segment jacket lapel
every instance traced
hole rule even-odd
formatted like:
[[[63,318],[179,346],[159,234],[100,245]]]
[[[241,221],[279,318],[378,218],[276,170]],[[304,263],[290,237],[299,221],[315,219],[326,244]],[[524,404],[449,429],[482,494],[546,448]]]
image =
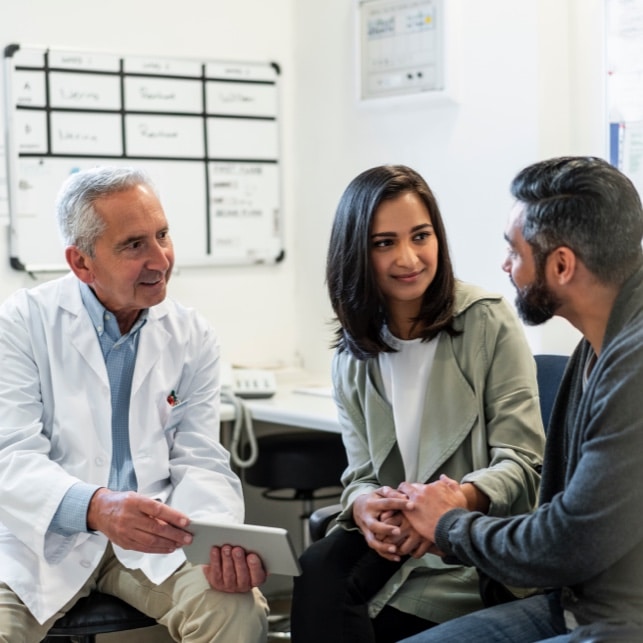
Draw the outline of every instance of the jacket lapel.
[[[475,394],[459,369],[450,337],[443,333],[439,341],[425,399],[422,420],[423,425],[419,448],[418,480],[427,481],[440,472],[444,464],[462,445],[477,418],[477,406]],[[365,406],[364,410],[374,465],[381,475],[398,469],[401,474],[403,465],[397,443],[392,407],[385,399],[382,393],[384,389],[377,360],[371,360],[367,373],[366,385],[367,393],[364,397]],[[444,426],[452,427],[448,433],[443,430]]]
[[[473,390],[460,371],[452,346],[451,338],[443,333],[439,341],[424,403],[422,437],[419,447],[419,461],[418,476],[421,481],[427,481],[439,473],[445,462],[459,449],[469,433],[477,416],[476,399]],[[451,427],[448,432],[444,432],[444,427]]]
[[[65,332],[69,345],[73,347],[81,359],[85,361],[104,384],[109,386],[108,378],[105,363],[95,329],[83,304],[80,292],[79,283],[74,275],[70,275],[65,281],[61,282],[62,293],[59,299],[59,307],[69,315],[68,327]],[[65,314],[61,317],[64,321]]]
[[[162,303],[149,310],[148,319],[145,325],[141,328],[131,394],[133,398],[145,381],[149,373],[160,360],[164,354],[170,341],[170,335],[161,322],[161,318],[166,315],[166,304]]]

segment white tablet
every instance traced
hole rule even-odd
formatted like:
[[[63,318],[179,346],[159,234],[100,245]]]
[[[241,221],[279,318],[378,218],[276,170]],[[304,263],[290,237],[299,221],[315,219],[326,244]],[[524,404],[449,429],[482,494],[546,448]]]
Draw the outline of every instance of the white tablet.
[[[184,547],[184,553],[189,561],[196,564],[208,564],[209,560],[211,547],[224,545],[241,546],[248,552],[257,553],[261,558],[268,573],[295,576],[301,574],[301,569],[289,534],[286,529],[274,527],[244,524],[232,524],[208,523],[200,521],[192,521],[186,530],[193,534],[193,540],[191,544]]]

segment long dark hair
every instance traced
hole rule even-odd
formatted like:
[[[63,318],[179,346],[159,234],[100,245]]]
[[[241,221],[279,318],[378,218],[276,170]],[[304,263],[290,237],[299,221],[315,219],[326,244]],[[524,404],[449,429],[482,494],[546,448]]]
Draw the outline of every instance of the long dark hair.
[[[438,264],[435,277],[423,296],[420,312],[415,319],[422,339],[428,341],[444,330],[452,333],[455,280],[443,220],[435,197],[424,179],[411,168],[401,165],[385,165],[366,170],[350,182],[339,202],[332,228],[326,266],[326,280],[331,304],[336,317],[337,326],[332,347],[350,351],[357,359],[365,359],[383,352],[394,351],[383,338],[382,329],[388,318],[385,302],[375,280],[370,258],[371,248],[370,239],[373,217],[381,203],[409,192],[418,196],[427,208],[438,243]]]

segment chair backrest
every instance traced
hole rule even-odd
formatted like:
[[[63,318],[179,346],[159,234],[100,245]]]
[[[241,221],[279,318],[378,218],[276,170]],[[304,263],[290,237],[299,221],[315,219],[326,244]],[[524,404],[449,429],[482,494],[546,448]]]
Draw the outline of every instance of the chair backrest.
[[[534,356],[537,367],[537,376],[542,420],[546,432],[547,431],[551,412],[560,383],[568,361],[569,357],[564,355],[542,354],[538,354]]]

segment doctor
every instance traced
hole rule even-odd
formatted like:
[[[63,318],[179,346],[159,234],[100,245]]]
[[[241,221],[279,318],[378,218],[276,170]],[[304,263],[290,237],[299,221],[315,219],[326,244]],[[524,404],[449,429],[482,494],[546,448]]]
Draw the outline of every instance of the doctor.
[[[165,626],[174,640],[188,642],[266,641],[267,605],[258,587],[266,577],[260,558],[237,547],[213,548],[208,566],[194,566],[186,561],[181,547],[190,542],[189,521],[197,518],[242,523],[244,508],[240,482],[229,466],[228,454],[219,442],[219,344],[211,328],[198,314],[165,297],[175,257],[164,211],[146,174],[130,168],[98,168],[71,175],[63,186],[57,204],[57,217],[71,274],[13,295],[0,308],[0,603],[0,641],[34,643],[42,639],[54,621],[94,588],[120,597]]]

